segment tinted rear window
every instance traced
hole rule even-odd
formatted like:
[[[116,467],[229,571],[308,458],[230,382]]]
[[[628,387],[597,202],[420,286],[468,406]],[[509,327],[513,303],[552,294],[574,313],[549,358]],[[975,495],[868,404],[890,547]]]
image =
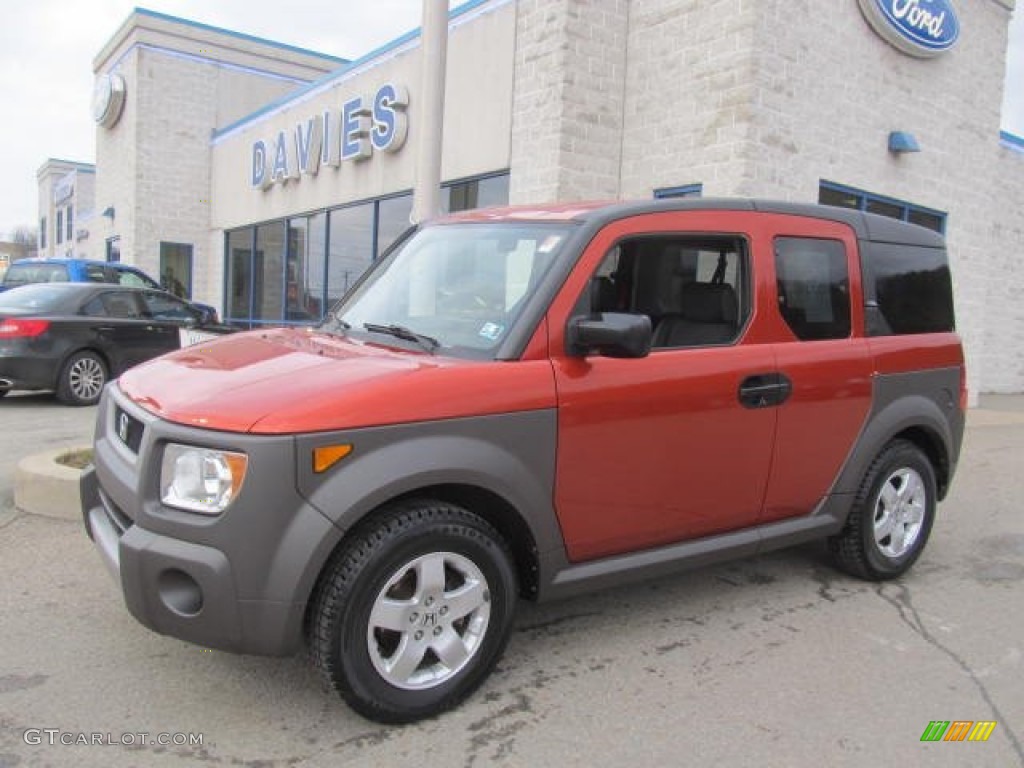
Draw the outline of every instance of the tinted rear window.
[[[6,286],[13,286],[47,282],[67,282],[69,278],[66,265],[13,263],[8,269],[3,281]]]
[[[955,324],[952,287],[947,255],[945,249],[874,243],[866,243],[864,250],[864,270],[867,307],[866,318],[868,336],[949,332],[954,330]]]

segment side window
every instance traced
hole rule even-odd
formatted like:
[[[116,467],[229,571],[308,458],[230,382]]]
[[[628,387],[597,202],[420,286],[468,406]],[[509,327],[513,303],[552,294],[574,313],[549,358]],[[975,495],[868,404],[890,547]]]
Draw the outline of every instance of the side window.
[[[146,288],[153,288],[158,286],[147,280],[141,275],[129,270],[116,270],[117,274],[117,282],[122,285],[133,287]]]
[[[650,317],[654,333],[652,343],[654,349],[732,344],[737,340],[750,312],[748,285],[749,263],[744,241],[735,237],[693,236],[651,236],[622,241],[606,256],[591,281],[590,310],[595,313],[616,312],[645,314]]]
[[[68,270],[66,266],[54,266],[46,268],[46,273],[41,280],[43,282],[69,282]]]
[[[133,293],[119,291],[112,291],[103,293],[90,301],[83,309],[84,313],[91,316],[101,316],[124,319],[139,319],[141,314],[136,297]]]
[[[149,316],[156,320],[167,320],[177,322],[198,321],[198,313],[193,310],[185,303],[169,295],[153,292],[144,292],[142,296]]]
[[[107,315],[107,312],[101,299],[101,297],[95,297],[88,302],[82,307],[81,312],[82,315],[93,317],[102,317]]]
[[[105,268],[100,265],[90,265],[85,265],[85,270],[86,280],[89,282],[102,283],[109,282],[105,274]]]
[[[840,241],[808,238],[780,237],[775,239],[775,261],[777,280],[778,308],[784,320],[797,338],[805,341],[846,338],[851,333],[849,279],[845,247]]]

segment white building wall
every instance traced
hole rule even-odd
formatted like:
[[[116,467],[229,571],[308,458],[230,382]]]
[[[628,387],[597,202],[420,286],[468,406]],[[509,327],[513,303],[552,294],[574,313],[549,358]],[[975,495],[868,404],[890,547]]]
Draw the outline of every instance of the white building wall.
[[[999,155],[999,172],[988,196],[994,208],[988,220],[988,246],[982,258],[985,265],[983,346],[981,351],[982,389],[987,392],[1011,393],[1024,391],[1024,302],[1021,297],[1022,256],[1024,247],[1024,152],[1001,148]]]
[[[96,214],[90,222],[89,251],[92,258],[104,259],[107,238],[119,236],[122,261],[135,264],[159,280],[160,242],[193,245],[193,297],[218,297],[210,303],[219,304],[220,289],[219,251],[210,251],[211,211],[211,135],[214,129],[236,120],[335,68],[339,62],[313,54],[138,10],[120,28],[94,61],[96,73],[119,73],[126,81],[126,98],[121,118],[111,129],[97,127]],[[110,207],[114,217],[101,216]]]
[[[632,0],[630,5],[625,120],[621,198],[649,198],[655,189],[701,183],[706,196],[750,195],[750,159],[756,148],[751,137],[755,98],[754,48],[757,19],[763,12],[763,3],[744,0]]]
[[[961,0],[957,4],[962,26],[961,39],[951,51],[932,59],[915,59],[898,52],[872,31],[854,2],[833,4],[826,12],[811,12],[806,2],[797,10],[791,0],[760,0],[758,7],[752,102],[752,129],[747,183],[727,192],[804,201],[816,201],[820,181],[824,179],[948,212],[947,233],[956,298],[959,330],[964,339],[971,390],[990,389],[996,379],[1005,380],[999,361],[985,350],[992,342],[988,285],[1011,277],[993,251],[999,248],[992,226],[997,203],[992,189],[1003,169],[998,139],[1003,77],[1002,59],[991,52],[1006,50],[1009,9],[995,0]],[[922,152],[895,156],[886,149],[889,131],[909,131],[918,139]]]
[[[38,207],[36,226],[38,247],[37,252],[39,256],[83,257],[89,254],[87,236],[79,237],[92,214],[95,194],[95,178],[94,165],[50,158],[37,171]],[[58,186],[70,191],[70,195],[57,202],[56,197]],[[44,217],[46,226],[45,246],[37,229]],[[67,213],[70,205],[72,216],[72,236],[67,235]],[[58,243],[56,228],[58,211],[62,213],[60,242]]]
[[[626,92],[626,48],[629,8],[629,0],[520,0],[517,4],[515,66],[511,159],[510,202],[517,203],[615,198],[619,195],[622,160],[621,150]]]
[[[321,84],[286,105],[255,117],[215,138],[213,148],[213,228],[224,230],[410,190],[413,186],[421,72],[418,37]],[[447,181],[509,168],[515,28],[514,3],[497,3],[452,26],[449,36],[445,93],[446,110],[443,130],[442,179]],[[339,167],[322,166],[315,176],[308,175],[261,190],[250,185],[254,142],[263,141],[268,149],[268,174],[273,160],[274,141],[280,131],[286,131],[291,155],[296,126],[326,111],[331,113],[332,145],[338,141],[338,124],[343,103],[357,96],[368,102],[382,85],[389,83],[404,86],[409,92],[407,140],[402,148],[392,153],[374,152],[369,159],[343,162]],[[290,166],[295,168],[295,157],[290,155]]]

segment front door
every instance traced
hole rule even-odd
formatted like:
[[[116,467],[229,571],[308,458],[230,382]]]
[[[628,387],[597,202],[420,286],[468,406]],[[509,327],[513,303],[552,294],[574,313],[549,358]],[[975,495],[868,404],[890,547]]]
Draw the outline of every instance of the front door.
[[[611,225],[594,238],[549,314],[552,356],[559,403],[558,467],[555,502],[571,562],[578,562],[754,526],[760,516],[771,462],[777,415],[775,402],[741,394],[776,372],[773,346],[759,338],[754,324],[757,287],[747,235],[735,231],[735,215],[684,212],[649,215]],[[637,360],[565,354],[564,329],[570,316],[609,311],[647,314],[654,328],[654,347],[648,357]]]

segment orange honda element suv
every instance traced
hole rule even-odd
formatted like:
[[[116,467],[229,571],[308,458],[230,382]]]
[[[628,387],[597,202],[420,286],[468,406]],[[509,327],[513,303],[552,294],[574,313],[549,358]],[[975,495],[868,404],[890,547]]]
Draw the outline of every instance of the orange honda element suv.
[[[432,221],[413,230],[376,263],[316,327],[256,330],[182,350],[134,368],[106,387],[98,413],[94,466],[81,480],[85,525],[136,619],[159,633],[238,653],[285,655],[307,646],[316,665],[352,708],[374,721],[403,722],[435,715],[472,693],[493,669],[508,639],[518,599],[545,600],[824,537],[841,569],[864,579],[899,577],[919,558],[956,467],[963,431],[966,394],[963,353],[955,327],[950,272],[943,237],[911,224],[840,208],[745,200],[690,200],[483,210]]]

